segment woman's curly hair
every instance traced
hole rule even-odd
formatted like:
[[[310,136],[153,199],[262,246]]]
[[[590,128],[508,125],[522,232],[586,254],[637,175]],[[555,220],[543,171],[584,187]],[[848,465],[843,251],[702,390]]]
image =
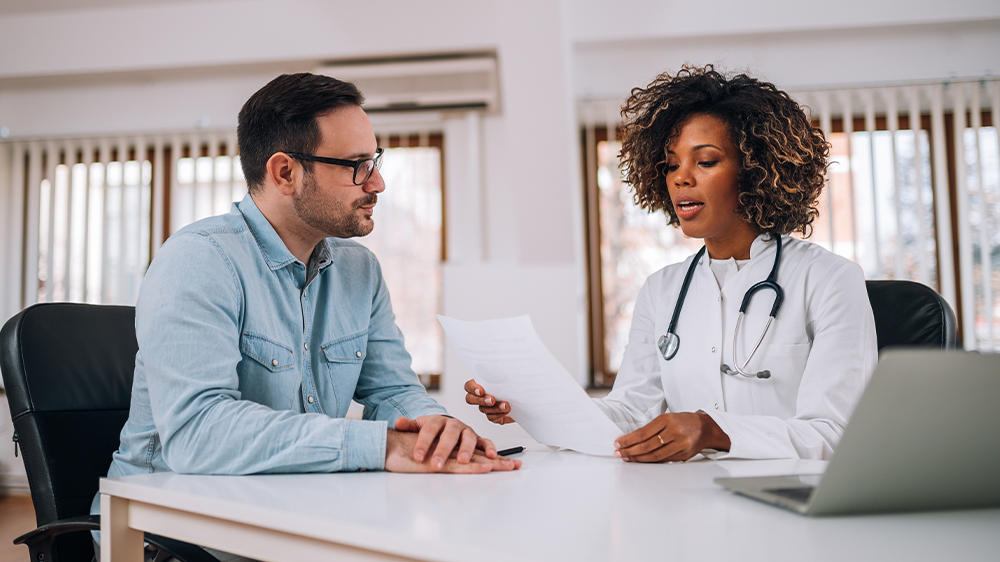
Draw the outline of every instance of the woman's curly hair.
[[[650,211],[665,211],[670,225],[679,224],[666,184],[666,147],[677,136],[684,121],[692,115],[703,114],[715,116],[727,124],[731,139],[741,155],[739,182],[739,214],[763,233],[786,234],[797,231],[808,237],[812,230],[811,224],[818,215],[817,201],[825,182],[829,145],[821,130],[811,124],[801,107],[785,93],[771,84],[741,74],[728,78],[709,65],[701,68],[686,65],[674,76],[664,72],[644,89],[635,88],[621,110],[624,121],[620,156],[626,180],[632,187],[636,204]]]

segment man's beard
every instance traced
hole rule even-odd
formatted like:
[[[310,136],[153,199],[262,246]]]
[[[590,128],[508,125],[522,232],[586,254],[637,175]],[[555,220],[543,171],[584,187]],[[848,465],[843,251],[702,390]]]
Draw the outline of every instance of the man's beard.
[[[370,193],[352,202],[349,209],[340,201],[332,201],[322,197],[319,187],[312,174],[306,173],[303,179],[303,190],[294,200],[294,208],[299,218],[308,225],[330,236],[345,238],[365,236],[371,232],[374,226],[371,219],[365,221],[357,211],[361,206],[371,206],[377,202],[377,194]]]

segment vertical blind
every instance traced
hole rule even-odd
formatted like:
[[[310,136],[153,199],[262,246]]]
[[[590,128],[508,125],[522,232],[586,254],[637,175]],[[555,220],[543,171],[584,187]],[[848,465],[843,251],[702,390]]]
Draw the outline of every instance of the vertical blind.
[[[239,160],[235,131],[198,131],[184,133],[11,141],[0,143],[0,261],[0,313],[5,319],[34,302],[65,301],[134,305],[144,272],[164,240],[184,226],[202,218],[228,212],[232,203],[242,199],[247,190]],[[444,249],[442,239],[442,137],[440,128],[382,125],[377,130],[378,145],[387,149],[381,170],[389,188],[379,196],[374,234],[357,240],[371,247],[378,255],[418,372],[440,374],[443,350],[441,334],[434,319],[440,308],[440,265]]]
[[[0,145],[0,185],[10,220],[4,239],[6,274],[4,290],[8,315],[34,302],[69,301],[115,304],[134,304],[145,269],[165,238],[185,224],[224,210],[247,191],[236,158],[227,156],[235,150],[235,134],[199,133],[182,136],[150,135],[123,137],[101,137],[11,142]],[[9,272],[20,271],[19,279]]]
[[[1000,312],[997,288],[1000,272],[1000,144],[995,119],[1000,109],[1000,80],[976,80],[913,85],[845,89],[795,93],[798,100],[808,106],[833,144],[829,199],[853,195],[858,199],[855,205],[826,204],[827,233],[819,232],[815,240],[860,262],[870,278],[914,279],[937,288],[959,315],[965,349],[1000,352]],[[856,237],[849,253],[837,247],[851,237]],[[854,213],[848,220],[838,215]],[[839,184],[834,176],[843,176]]]
[[[811,240],[862,265],[869,279],[912,279],[938,289],[959,315],[965,348],[972,350],[1000,351],[1000,189],[1000,145],[995,118],[1000,112],[1000,80],[990,79],[791,92],[828,136],[832,146],[827,188],[820,202],[820,218],[815,222]],[[616,372],[635,301],[623,302],[620,293],[638,294],[640,281],[660,267],[678,261],[691,252],[691,242],[671,231],[661,217],[641,218],[627,191],[621,189],[615,132],[620,125],[619,100],[587,100],[578,106],[585,154],[593,352],[596,382],[603,374]],[[601,213],[618,213],[609,219]]]

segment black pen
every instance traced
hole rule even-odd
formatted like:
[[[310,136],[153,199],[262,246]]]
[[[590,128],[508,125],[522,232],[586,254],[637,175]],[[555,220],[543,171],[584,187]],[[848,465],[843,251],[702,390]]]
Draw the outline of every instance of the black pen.
[[[500,456],[507,456],[523,452],[525,448],[522,446],[519,446],[501,450],[496,453]]]

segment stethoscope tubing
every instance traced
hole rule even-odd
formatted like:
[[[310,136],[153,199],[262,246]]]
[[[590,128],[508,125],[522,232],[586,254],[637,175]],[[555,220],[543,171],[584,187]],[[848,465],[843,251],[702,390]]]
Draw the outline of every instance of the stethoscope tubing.
[[[784,296],[782,287],[777,283],[777,274],[780,264],[782,252],[782,240],[780,235],[775,235],[777,244],[774,263],[768,276],[765,280],[755,284],[746,292],[740,306],[739,313],[734,331],[733,346],[732,345],[734,370],[724,364],[720,367],[723,373],[754,378],[770,378],[770,372],[766,370],[755,373],[744,371],[759,348],[783,301]],[[736,351],[739,329],[750,302],[755,293],[765,289],[771,289],[776,295],[765,328],[745,361],[741,365],[737,357]],[[676,333],[676,327],[695,269],[707,249],[704,245],[695,256],[687,271],[666,333],[658,339],[657,345],[664,359],[668,361],[675,356],[679,348],[679,337]]]
[[[767,369],[756,373],[743,371],[746,367],[760,346],[783,301],[784,296],[783,290],[776,280],[782,252],[782,241],[779,234],[777,240],[775,260],[767,279],[755,284],[747,291],[741,304],[734,332],[732,351],[734,370],[724,370],[730,374],[738,374],[748,378],[770,378],[770,373]],[[759,291],[765,289],[771,289],[776,295],[765,327],[756,343],[745,361],[740,365],[737,356],[737,346],[739,329],[752,296]]]
[[[681,309],[690,285],[695,270],[695,266],[706,252],[706,246],[703,246],[694,257],[692,264],[688,269],[685,275],[679,295],[666,334],[660,337],[657,344],[664,359],[669,361],[675,356],[679,346],[679,336],[676,335],[676,329]]]

